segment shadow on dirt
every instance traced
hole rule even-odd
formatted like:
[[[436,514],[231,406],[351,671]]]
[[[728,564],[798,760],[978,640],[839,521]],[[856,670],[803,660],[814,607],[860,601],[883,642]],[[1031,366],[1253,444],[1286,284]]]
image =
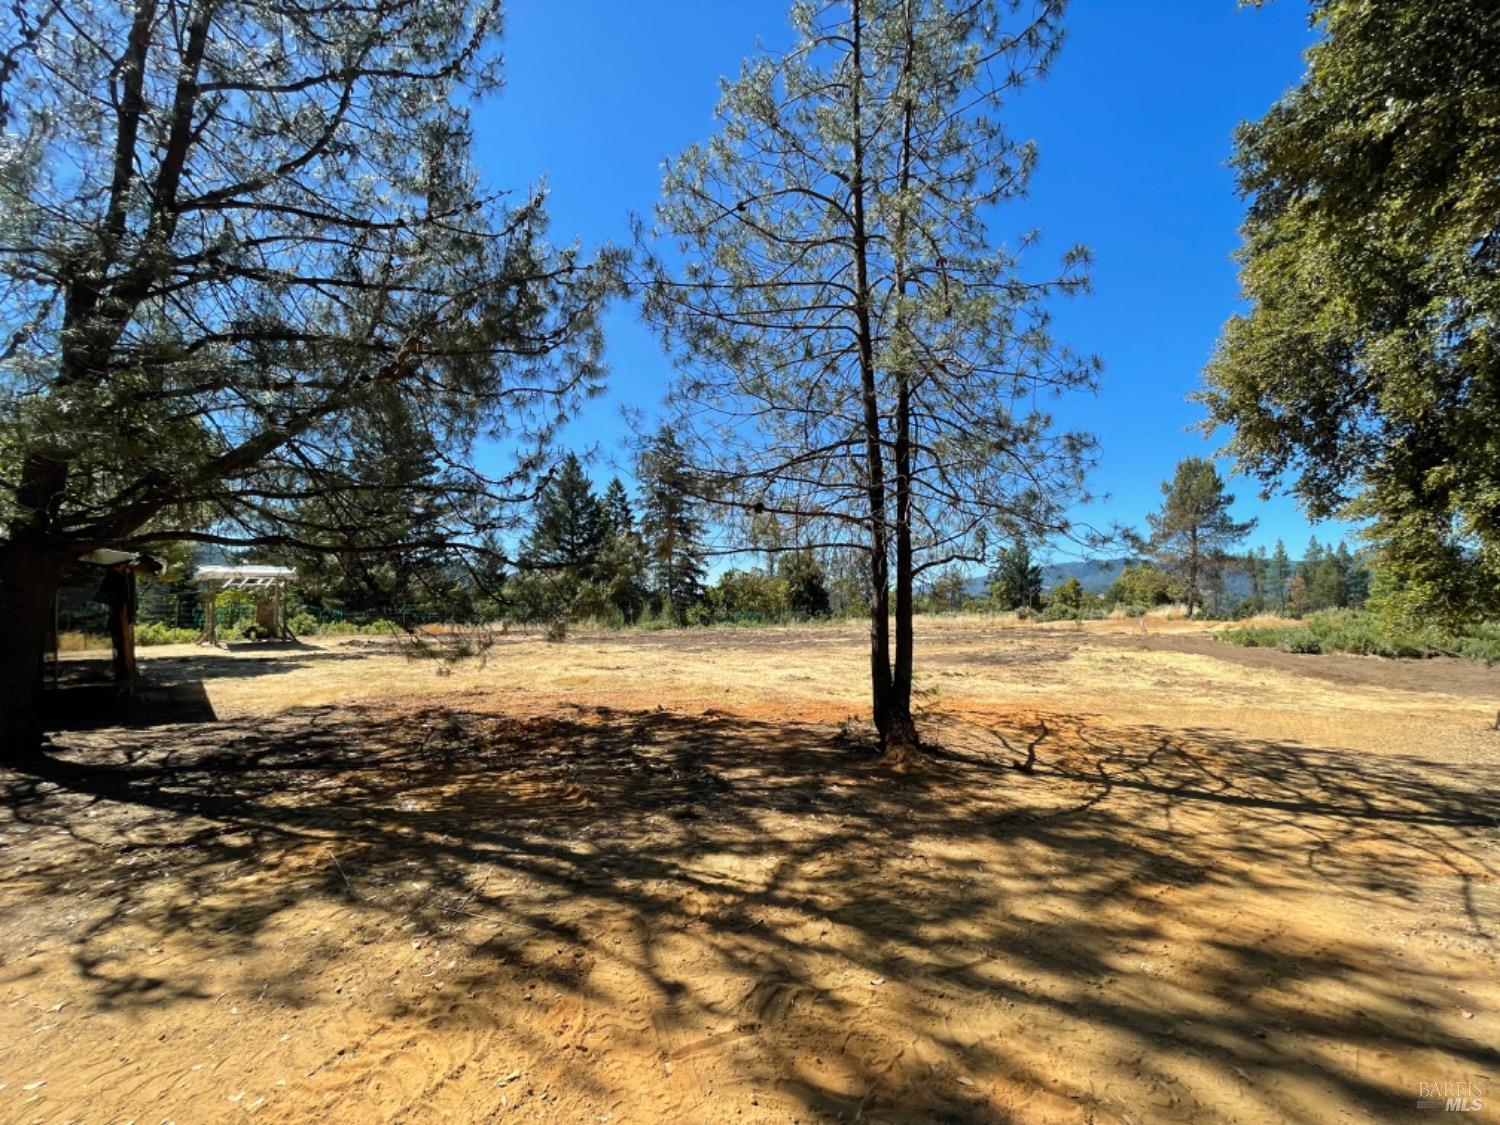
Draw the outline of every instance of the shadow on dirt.
[[[1246,1110],[1281,1120],[1322,1120],[1342,1101],[1387,1119],[1410,1111],[1412,1073],[1382,1073],[1357,1059],[1441,1052],[1456,1067],[1494,1073],[1500,1051],[1450,1030],[1456,976],[1374,963],[1361,939],[1314,945],[1205,917],[1202,956],[1173,981],[1152,976],[1149,951],[1169,936],[1174,895],[1192,892],[1211,910],[1215,888],[1300,909],[1323,889],[1370,902],[1414,901],[1438,877],[1455,878],[1464,902],[1452,920],[1452,940],[1492,941],[1494,902],[1476,887],[1493,877],[1500,794],[1453,767],[1144,728],[1105,730],[1060,718],[1023,730],[950,729],[940,756],[895,777],[827,727],[599,708],[528,719],[435,707],[410,715],[334,707],[291,710],[250,729],[211,722],[81,736],[4,780],[0,838],[63,832],[79,842],[31,877],[29,895],[44,901],[107,870],[116,883],[70,948],[93,1005],[147,1009],[201,997],[197,981],[162,979],[115,950],[126,925],[191,939],[208,957],[244,954],[281,914],[310,897],[353,903],[390,923],[414,920],[424,933],[484,923],[467,978],[469,1017],[529,1027],[495,982],[518,968],[562,994],[619,1007],[628,982],[665,1060],[710,1046],[731,1056],[743,1079],[774,1088],[813,1115],[901,1120],[1006,1121],[1010,1112],[979,1097],[968,1074],[1048,1090],[1090,1113],[1167,1113],[1207,1119]],[[1046,1041],[1085,1026],[1113,1038],[1107,1055],[1041,1062]],[[1018,1020],[1030,1048],[956,1027],[953,1011]],[[674,951],[689,943],[726,985],[707,993],[682,980]],[[285,1004],[312,1003],[293,972],[275,986]],[[836,1068],[805,1047],[842,1041]],[[831,962],[857,973],[854,990],[827,978]],[[1178,1063],[1221,1084],[1195,1088]],[[1341,1002],[1309,1005],[1314,988]]]

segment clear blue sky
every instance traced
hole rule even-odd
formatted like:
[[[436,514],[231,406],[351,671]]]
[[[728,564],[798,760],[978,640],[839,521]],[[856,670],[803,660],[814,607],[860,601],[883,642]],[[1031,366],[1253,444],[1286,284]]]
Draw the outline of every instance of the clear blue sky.
[[[1094,294],[1057,305],[1057,336],[1079,351],[1098,353],[1106,366],[1099,395],[1062,400],[1055,411],[1062,424],[1090,429],[1102,439],[1102,462],[1091,483],[1110,500],[1083,516],[1140,526],[1180,457],[1207,454],[1217,445],[1190,429],[1202,410],[1186,400],[1238,295],[1232,254],[1243,209],[1227,164],[1235,124],[1259,116],[1301,75],[1303,50],[1312,42],[1306,0],[1280,0],[1259,9],[1242,9],[1232,0],[1073,0],[1066,44],[1048,79],[1013,98],[1006,115],[1016,135],[1036,139],[1041,157],[1031,200],[1001,213],[993,231],[1003,241],[1038,226],[1044,239],[1031,260],[1039,272],[1073,243],[1089,245],[1096,257]],[[509,0],[505,38],[506,90],[476,110],[477,160],[489,186],[521,186],[546,175],[554,241],[625,242],[629,213],[648,214],[658,194],[662,159],[711,134],[718,77],[733,74],[759,41],[773,51],[791,41],[784,0]],[[655,406],[671,372],[658,344],[629,305],[620,304],[606,318],[610,389],[568,428],[566,441],[600,450],[593,475],[607,481],[624,432],[621,405]],[[1337,524],[1310,525],[1289,498],[1259,502],[1253,481],[1233,477],[1237,515],[1261,520],[1249,543],[1269,546],[1281,536],[1295,558],[1311,533],[1327,541],[1349,532]]]

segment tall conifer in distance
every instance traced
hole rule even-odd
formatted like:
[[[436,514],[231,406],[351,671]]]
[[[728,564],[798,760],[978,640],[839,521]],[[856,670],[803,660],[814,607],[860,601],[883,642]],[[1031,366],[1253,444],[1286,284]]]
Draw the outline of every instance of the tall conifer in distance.
[[[702,540],[704,531],[698,485],[686,461],[683,449],[672,426],[662,426],[650,440],[641,454],[637,475],[642,495],[641,534],[646,547],[652,591],[664,613],[681,623],[688,609],[702,599],[705,570]]]
[[[554,476],[540,490],[536,502],[532,528],[523,545],[523,561],[532,566],[567,570],[584,580],[592,578],[595,565],[606,536],[605,509],[593,491],[592,484],[576,454],[568,453]]]
[[[1220,589],[1223,569],[1229,557],[1229,551],[1253,529],[1257,521],[1235,522],[1228,512],[1235,498],[1224,491],[1224,483],[1210,459],[1191,457],[1179,462],[1172,481],[1161,484],[1164,500],[1161,510],[1146,517],[1152,533],[1146,546],[1156,565],[1179,578],[1190,618],[1206,594]]]

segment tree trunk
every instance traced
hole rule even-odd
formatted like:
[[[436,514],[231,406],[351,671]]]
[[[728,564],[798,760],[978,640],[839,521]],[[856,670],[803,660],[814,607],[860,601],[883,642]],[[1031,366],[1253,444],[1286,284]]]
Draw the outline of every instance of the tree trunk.
[[[911,533],[910,392],[903,381],[898,392],[895,446],[896,569],[895,592],[895,654],[890,717],[884,743],[885,754],[897,765],[904,765],[920,746],[911,710],[914,635],[913,620],[913,555]]]
[[[11,544],[0,547],[0,761],[11,760],[36,752],[42,738],[38,696],[47,641],[63,565],[62,555]]]
[[[899,768],[903,768],[920,746],[911,709],[912,680],[914,664],[912,506],[912,470],[910,369],[895,371],[897,386],[894,451],[896,539],[895,640],[891,711],[884,747],[886,757]],[[909,2],[903,10],[906,38],[903,77],[907,87],[903,107],[903,134],[900,159],[900,190],[904,196],[910,188],[914,107],[910,84],[914,55],[914,25]],[[907,292],[906,245],[906,211],[902,210],[894,243],[895,285],[898,298],[897,335],[904,336],[907,330],[903,305]]]
[[[862,12],[859,0],[853,0],[851,53],[854,73],[850,82],[853,131],[853,161],[851,191],[856,288],[855,303],[867,478],[865,482],[870,541],[871,649],[872,701],[873,717],[882,749],[886,748],[892,728],[893,710],[889,631],[890,599],[887,510],[880,414],[875,376],[867,250],[868,236],[865,218],[864,147],[860,103],[862,75]]]

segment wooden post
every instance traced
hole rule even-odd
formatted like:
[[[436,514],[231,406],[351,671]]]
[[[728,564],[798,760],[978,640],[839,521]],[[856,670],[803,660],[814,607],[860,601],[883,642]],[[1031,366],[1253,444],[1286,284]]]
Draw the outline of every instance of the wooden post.
[[[216,644],[216,588],[211,582],[205,585],[204,600],[204,616],[203,631],[199,642],[211,645]]]
[[[120,611],[120,662],[123,673],[123,678],[126,683],[133,686],[138,674],[135,654],[134,623],[127,608]]]

